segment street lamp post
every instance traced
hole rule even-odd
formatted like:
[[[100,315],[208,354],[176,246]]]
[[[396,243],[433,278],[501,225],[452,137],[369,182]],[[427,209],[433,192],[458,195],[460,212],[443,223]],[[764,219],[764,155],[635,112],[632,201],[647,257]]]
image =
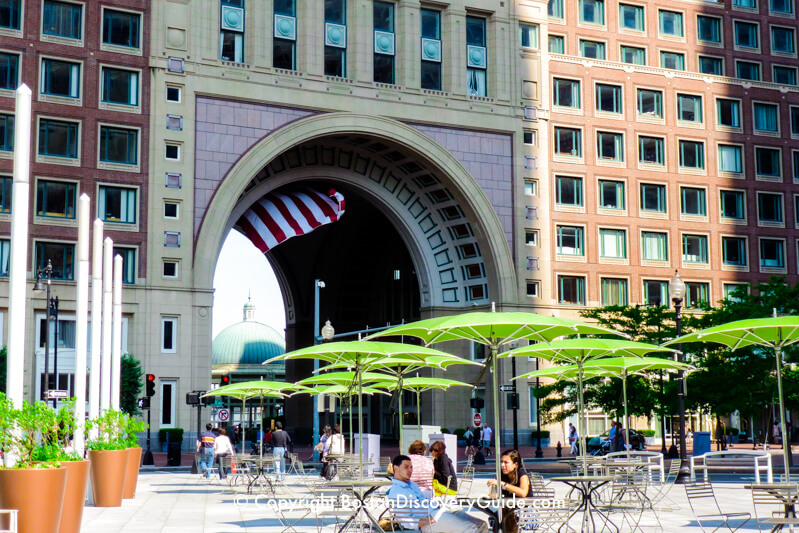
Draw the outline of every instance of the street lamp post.
[[[314,346],[333,339],[335,332],[328,319],[324,326],[320,330],[320,289],[325,288],[325,282],[319,279],[314,279],[314,325],[313,334]],[[313,396],[313,436],[312,440],[313,446],[316,446],[320,433],[319,406],[319,396]],[[319,369],[319,360],[315,358],[313,363],[314,371],[314,375]],[[315,461],[319,461],[319,451],[314,449],[313,456]]]
[[[48,259],[47,265],[42,269],[38,269],[36,280],[33,289],[35,293],[39,294],[43,291],[46,291],[46,297],[47,313],[46,317],[45,346],[44,377],[44,381],[42,393],[42,400],[48,401],[49,381],[49,345],[50,333],[51,297],[50,288],[53,269],[51,261]],[[43,277],[46,281],[46,285],[43,285],[42,281]]]
[[[686,483],[690,476],[686,459],[687,455],[686,446],[685,395],[685,374],[681,369],[678,373],[678,402],[680,434],[679,439],[679,446],[681,465],[679,473],[675,482],[682,483]],[[675,308],[675,314],[676,336],[681,336],[681,310],[686,292],[686,288],[685,284],[681,279],[677,271],[675,271],[675,275],[669,287],[670,296]],[[679,362],[684,362],[684,355],[682,351],[682,344],[677,345],[678,353],[678,358]]]
[[[535,456],[537,458],[543,458],[543,451],[541,445],[541,428],[540,405],[540,398],[536,395],[536,428],[537,434]],[[540,388],[540,378],[536,377],[536,389]],[[540,359],[536,356],[536,370],[539,370],[539,363]]]

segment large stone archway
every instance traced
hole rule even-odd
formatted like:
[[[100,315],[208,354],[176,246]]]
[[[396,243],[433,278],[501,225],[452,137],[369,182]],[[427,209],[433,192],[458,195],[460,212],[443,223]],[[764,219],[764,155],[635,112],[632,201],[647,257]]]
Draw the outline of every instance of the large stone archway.
[[[517,290],[509,243],[510,231],[501,221],[483,190],[458,159],[432,139],[411,126],[387,118],[347,113],[331,113],[300,118],[267,135],[241,155],[219,182],[205,210],[195,209],[196,242],[194,267],[195,287],[211,287],[216,262],[224,237],[242,212],[260,196],[283,185],[303,180],[325,179],[343,183],[380,205],[402,236],[420,275],[421,307],[426,310],[486,303],[490,301],[512,301]],[[462,283],[468,280],[478,280],[470,285]]]

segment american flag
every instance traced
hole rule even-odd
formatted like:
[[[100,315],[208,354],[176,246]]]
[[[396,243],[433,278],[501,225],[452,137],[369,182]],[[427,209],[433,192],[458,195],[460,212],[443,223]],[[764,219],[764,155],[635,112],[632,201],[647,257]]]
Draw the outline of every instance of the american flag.
[[[261,252],[265,252],[290,238],[308,233],[322,225],[336,221],[345,213],[345,203],[343,195],[330,188],[326,194],[309,188],[290,191],[276,191],[266,195],[252,205],[237,222],[236,227],[245,234]]]

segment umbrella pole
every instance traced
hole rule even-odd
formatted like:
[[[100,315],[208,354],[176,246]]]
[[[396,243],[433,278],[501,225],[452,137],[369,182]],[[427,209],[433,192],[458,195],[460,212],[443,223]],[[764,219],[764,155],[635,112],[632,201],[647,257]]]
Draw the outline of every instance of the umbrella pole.
[[[263,395],[261,398],[260,421],[260,437],[258,442],[260,453],[260,464],[263,465],[263,438],[264,434],[263,429]]]
[[[399,419],[399,446],[400,454],[402,454],[403,447],[402,432],[403,420],[402,381],[403,377],[400,369],[398,385],[398,391],[399,397],[398,396]]]
[[[357,373],[358,381],[358,399],[359,411],[358,415],[359,433],[359,478],[363,479],[363,433],[362,422],[363,418],[362,411],[362,368],[359,364]]]
[[[627,453],[627,457],[629,460],[630,454],[629,429],[629,422],[627,402],[626,372],[622,373],[623,389],[624,410],[625,432],[625,444]]]
[[[242,423],[243,423],[245,419],[246,405],[246,397],[242,397],[242,412],[241,417]],[[242,444],[241,442],[242,449],[241,453],[243,456],[244,452],[244,435],[242,431]],[[235,434],[235,424],[234,427],[234,436]],[[234,453],[235,451],[235,446],[234,448]]]
[[[500,448],[500,431],[499,416],[498,393],[498,376],[499,370],[497,362],[498,348],[498,344],[492,343],[490,347],[491,352],[491,363],[493,366],[493,412],[494,416],[495,464],[495,472],[497,484],[497,497],[501,499],[501,490],[500,459],[501,455]],[[498,508],[498,520],[499,524],[503,524],[503,510],[501,504]]]
[[[419,438],[421,441],[421,428],[420,407],[420,398],[421,390],[417,388],[416,392],[417,398],[417,428],[419,432]]]
[[[582,439],[580,448],[580,452],[582,461],[582,469],[583,475],[587,475],[587,437],[584,430],[583,391],[583,363],[581,359],[578,363],[578,422],[580,438]]]
[[[786,429],[785,408],[783,392],[783,387],[781,374],[782,362],[782,346],[778,344],[775,348],[778,392],[780,411],[780,422],[781,426],[785,478],[785,482],[790,482],[790,471],[789,467],[790,463],[790,435],[786,441]]]

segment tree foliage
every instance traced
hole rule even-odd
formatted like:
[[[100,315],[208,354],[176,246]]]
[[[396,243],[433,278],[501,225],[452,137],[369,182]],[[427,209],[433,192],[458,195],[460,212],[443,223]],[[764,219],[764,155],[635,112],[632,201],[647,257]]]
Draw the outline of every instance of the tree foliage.
[[[132,416],[138,414],[138,410],[137,401],[143,387],[143,372],[141,363],[136,358],[129,354],[124,354],[121,359],[120,376],[120,407],[121,411]]]

